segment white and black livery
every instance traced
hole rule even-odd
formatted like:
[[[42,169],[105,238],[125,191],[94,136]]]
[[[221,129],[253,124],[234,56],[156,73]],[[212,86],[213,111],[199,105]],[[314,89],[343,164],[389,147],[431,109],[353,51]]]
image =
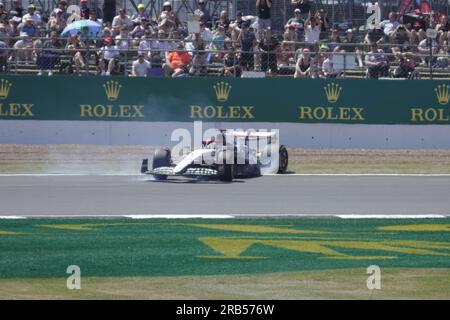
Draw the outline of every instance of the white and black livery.
[[[201,148],[193,150],[176,163],[172,159],[170,148],[157,149],[153,155],[151,169],[147,158],[142,161],[141,173],[152,175],[155,180],[166,180],[168,176],[180,176],[192,178],[204,178],[230,182],[235,178],[249,178],[267,174],[286,173],[288,165],[288,153],[286,147],[279,144],[277,132],[263,132],[227,131],[223,130],[209,141],[203,141]]]

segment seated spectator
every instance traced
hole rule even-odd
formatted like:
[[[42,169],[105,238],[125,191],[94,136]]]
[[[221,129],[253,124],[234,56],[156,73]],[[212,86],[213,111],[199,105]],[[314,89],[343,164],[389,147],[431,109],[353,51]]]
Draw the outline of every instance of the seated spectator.
[[[142,3],[137,4],[138,12],[131,17],[132,22],[137,25],[141,24],[142,19],[144,19],[147,21],[151,20],[150,19],[150,15],[146,12],[145,11],[145,5]]]
[[[11,39],[11,35],[9,30],[7,28],[5,24],[1,23],[0,24],[0,41],[4,42],[4,43],[9,45]]]
[[[194,12],[194,13],[199,15],[200,17],[200,21],[204,23],[206,24],[204,25],[210,26],[211,22],[211,17],[209,11],[206,7],[206,1],[204,0],[198,0],[197,4],[197,8]]]
[[[104,39],[105,46],[101,48],[98,54],[99,58],[99,66],[102,76],[109,76],[113,71],[116,66],[118,59],[120,54],[117,48],[114,44],[114,41],[112,37],[109,37]]]
[[[388,19],[382,21],[379,26],[384,33],[385,38],[386,42],[392,35],[392,34],[397,28],[400,23],[397,19],[398,18],[396,13],[394,12],[390,12],[388,16]]]
[[[90,10],[88,6],[88,0],[80,0],[80,15],[81,19],[89,19],[89,15],[91,11]]]
[[[367,74],[369,79],[377,79],[381,76],[387,76],[389,72],[389,66],[387,57],[382,49],[378,48],[377,42],[371,43],[371,49],[365,56],[365,64],[368,69]]]
[[[239,43],[241,52],[240,53],[240,57],[239,61],[241,66],[244,71],[250,71],[254,70],[254,49],[257,45],[256,36],[254,32],[249,30],[249,24],[250,23],[246,22],[241,25],[242,27],[241,31],[237,39],[238,43]]]
[[[34,4],[30,4],[27,8],[28,8],[28,13],[23,16],[22,20],[25,21],[29,18],[31,18],[35,26],[40,26],[42,23],[42,19],[40,15],[36,13],[36,8]]]
[[[265,72],[269,72],[272,76],[278,73],[277,67],[276,52],[276,48],[280,45],[276,38],[272,34],[271,29],[266,29],[264,33],[263,32],[263,37],[259,44],[259,48],[261,51],[261,70]]]
[[[230,39],[226,37],[225,29],[223,26],[219,26],[217,30],[213,33],[213,36],[212,41],[210,47],[211,50],[215,51],[214,56],[215,59],[220,60],[223,58],[223,52],[225,44],[225,40]]]
[[[410,44],[410,33],[406,28],[404,25],[399,24],[395,30],[391,33],[390,40],[390,44],[393,44],[390,48],[391,52],[395,55],[405,50],[407,50]]]
[[[188,71],[190,60],[190,55],[185,50],[183,42],[178,42],[176,51],[170,51],[167,55],[167,59],[163,66],[164,73],[166,77],[176,77],[188,73]]]
[[[120,56],[124,58],[128,55],[129,51],[132,47],[132,42],[129,34],[128,29],[126,26],[122,26],[122,28],[119,35],[116,36],[115,39],[116,48],[120,51]]]
[[[305,22],[305,42],[309,44],[313,44],[319,41],[320,37],[321,30],[321,26],[320,21],[315,18],[317,17],[311,17],[309,16]]]
[[[150,30],[145,30],[144,35],[140,40],[138,47],[138,53],[139,55],[144,54],[144,57],[149,60],[152,61],[153,50],[158,48],[157,47],[156,40],[152,38],[152,34]],[[155,53],[159,56],[159,51]]]
[[[436,24],[435,29],[438,33],[438,40],[439,42],[441,38],[447,38],[447,34],[449,30],[450,32],[450,23],[448,20],[446,15],[442,14],[439,18],[439,22]]]
[[[143,37],[146,30],[152,30],[148,22],[148,20],[146,17],[142,17],[140,20],[139,24],[130,32],[130,37],[139,39]]]
[[[163,29],[159,29],[157,35],[157,40],[155,44],[154,53],[156,54],[152,54],[152,63],[162,63],[166,61],[167,59],[167,54],[171,51],[176,49],[176,43],[169,39],[167,35]]]
[[[284,38],[280,45],[281,46],[278,46],[276,50],[277,54],[277,62],[278,70],[280,74],[291,74],[292,69],[290,65],[295,62],[294,55],[295,57],[295,43],[288,41],[287,36],[285,32]]]
[[[242,72],[241,68],[240,67],[239,58],[237,54],[234,49],[232,49],[225,53],[225,54],[223,58],[223,67],[220,72],[220,76],[225,77],[240,77]]]
[[[328,46],[331,52],[334,52],[335,50],[339,50],[339,48],[341,41],[339,36],[338,35],[338,29],[334,28],[331,31],[330,37],[327,43]]]
[[[191,75],[195,74],[206,73],[205,63],[207,58],[207,54],[205,51],[205,43],[202,38],[200,33],[192,33],[187,37],[185,39],[185,47],[189,52],[191,56],[192,62],[189,72]]]
[[[438,44],[434,38],[431,42],[429,38],[426,38],[421,41],[420,42],[417,48],[418,52],[420,55],[421,62],[420,65],[423,66],[429,65],[429,63],[433,64],[435,62],[436,58],[436,54],[438,53],[439,49],[439,48]],[[431,62],[429,57],[430,53],[430,47],[431,45],[432,57],[433,55]]]
[[[345,38],[341,39],[341,43],[338,50],[342,50],[349,53],[355,53],[355,57],[359,67],[363,67],[361,52],[359,48],[358,44],[356,44],[356,40],[354,38],[352,29],[347,29],[345,34]]]
[[[331,52],[323,52],[323,56],[324,60],[322,63],[321,77],[326,78],[335,78],[339,77],[342,72],[343,71],[335,66],[334,66],[332,58],[333,58],[333,53]]]
[[[291,30],[294,32],[295,36],[293,40],[295,41],[302,42],[304,39],[304,32],[305,22],[302,17],[301,10],[298,8],[294,10],[294,17],[289,19],[286,24],[285,26],[285,30]]]
[[[162,11],[157,18],[158,28],[163,30],[166,32],[164,33],[169,33],[174,30],[177,29],[180,24],[180,22],[177,15],[175,11],[172,10],[172,6],[170,2],[166,1],[167,2],[164,2]]]
[[[223,27],[226,33],[227,32],[228,32],[230,25],[230,20],[229,20],[227,11],[223,10],[220,12],[219,19],[215,21],[214,28],[216,30],[220,29],[219,28],[219,27]]]
[[[33,42],[32,38],[26,33],[24,32],[20,34],[19,39],[14,45],[13,48],[14,49],[10,59],[11,59],[15,58],[16,62],[20,61],[24,61],[26,65],[27,64],[32,60]]]
[[[58,37],[57,33],[53,31],[50,36],[50,39],[45,41],[43,45],[42,51],[37,57],[36,63],[39,69],[38,75],[42,75],[44,69],[48,69],[48,76],[54,75],[52,70],[59,61],[59,56],[63,47],[63,46]]]
[[[18,25],[18,29],[19,33],[25,33],[29,36],[34,38],[37,32],[37,27],[34,22],[32,17],[24,17],[22,23]]]
[[[81,41],[77,35],[72,35],[74,36],[70,36],[66,45],[66,49],[72,57],[72,62],[75,66],[76,73],[79,75],[81,74],[81,70],[85,68],[85,60],[89,59],[88,58],[87,55],[87,51],[83,49],[85,49],[85,45]]]
[[[405,52],[398,54],[399,65],[394,71],[394,77],[397,78],[410,78],[413,73],[415,69],[415,62],[411,54],[406,52]]]
[[[18,27],[22,20],[21,18],[17,17],[12,17],[9,21],[9,28],[10,36],[13,37],[18,37],[20,33]],[[6,24],[5,27],[7,27]]]
[[[9,47],[4,41],[0,40],[0,73],[7,72],[8,70],[8,61],[9,51]]]
[[[119,34],[121,30],[125,27],[128,29],[132,27],[132,22],[130,18],[126,13],[126,12],[125,8],[120,8],[119,11],[119,15],[115,16],[112,23],[112,36],[115,36]]]
[[[138,59],[134,61],[133,61],[132,65],[131,76],[134,77],[147,77],[150,71],[151,67],[151,63],[147,60],[145,58],[145,54],[140,54],[138,55]]]
[[[384,42],[384,34],[383,30],[375,28],[373,29],[369,29],[364,39],[364,43],[369,44],[373,44],[371,43],[377,42],[378,44]]]
[[[310,51],[307,47],[302,50],[302,54],[299,55],[297,60],[295,69],[294,78],[307,78],[311,77],[311,67],[312,59],[311,61]]]

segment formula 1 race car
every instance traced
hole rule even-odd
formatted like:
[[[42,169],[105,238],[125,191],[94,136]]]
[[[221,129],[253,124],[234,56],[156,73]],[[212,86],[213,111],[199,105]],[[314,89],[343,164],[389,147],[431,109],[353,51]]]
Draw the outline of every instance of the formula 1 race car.
[[[285,173],[288,166],[288,153],[286,147],[278,144],[278,136],[276,132],[262,132],[222,131],[209,141],[202,141],[202,147],[190,152],[176,163],[172,159],[171,150],[167,148],[157,149],[154,153],[150,170],[148,159],[143,159],[140,173],[151,174],[155,180],[166,180],[168,176],[182,176],[192,178],[204,178],[230,182],[235,178],[244,178],[255,177],[266,174]]]

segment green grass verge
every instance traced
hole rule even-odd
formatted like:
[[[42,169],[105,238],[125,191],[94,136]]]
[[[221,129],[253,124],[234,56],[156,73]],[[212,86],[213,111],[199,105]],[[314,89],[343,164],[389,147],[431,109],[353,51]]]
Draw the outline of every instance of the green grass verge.
[[[450,269],[421,269],[387,268],[381,270],[381,290],[369,290],[366,285],[367,277],[366,268],[352,268],[352,269],[273,273],[258,275],[189,276],[163,277],[81,277],[81,290],[68,290],[66,286],[66,278],[28,279],[0,279],[0,299],[170,299],[178,300],[187,299],[341,299],[450,299]]]

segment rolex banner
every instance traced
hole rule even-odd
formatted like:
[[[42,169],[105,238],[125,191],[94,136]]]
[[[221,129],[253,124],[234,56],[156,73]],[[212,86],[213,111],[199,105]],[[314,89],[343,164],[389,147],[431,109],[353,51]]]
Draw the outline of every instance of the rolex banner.
[[[21,76],[2,76],[0,80],[0,119],[44,120],[157,121],[189,121],[200,120],[210,122],[271,122],[316,123],[377,124],[450,124],[450,86],[447,82],[427,80],[404,81],[374,80],[334,80],[280,78],[252,79],[200,78],[153,78],[57,76],[51,77]]]

